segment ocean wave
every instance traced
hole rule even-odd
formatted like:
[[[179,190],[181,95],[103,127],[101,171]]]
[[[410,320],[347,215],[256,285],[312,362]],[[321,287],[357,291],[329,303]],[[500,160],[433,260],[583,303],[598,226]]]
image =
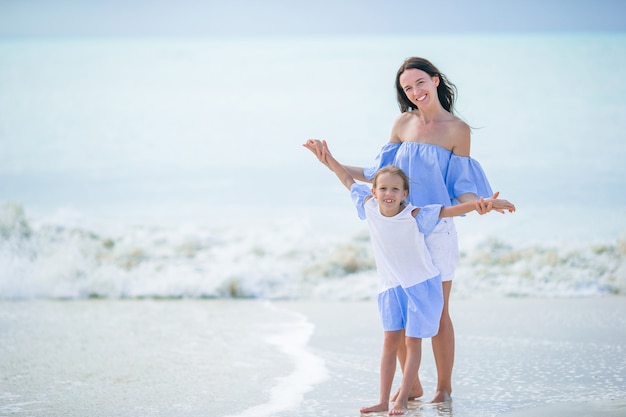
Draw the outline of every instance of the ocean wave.
[[[470,252],[462,254],[455,284],[455,289],[465,296],[496,293],[507,296],[573,297],[607,295],[626,295],[626,240],[622,239],[601,243],[576,242],[568,244],[512,246],[498,239],[489,238]]]
[[[99,231],[65,222],[34,222],[28,220],[21,204],[6,202],[0,206],[0,297],[4,299],[159,298],[230,298],[358,300],[376,297],[377,281],[367,230],[347,235],[320,230],[304,219],[286,219],[264,222],[254,229],[230,227],[222,229],[152,226],[143,225],[118,227],[116,232]],[[454,287],[456,297],[505,296],[573,297],[616,295],[626,295],[626,240],[620,239],[602,243],[571,242],[567,245],[515,244],[487,236],[462,251]]]

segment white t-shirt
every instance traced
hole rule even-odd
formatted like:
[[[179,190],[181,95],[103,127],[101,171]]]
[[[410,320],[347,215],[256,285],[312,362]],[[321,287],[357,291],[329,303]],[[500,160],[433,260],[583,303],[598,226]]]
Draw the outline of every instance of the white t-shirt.
[[[369,187],[363,184],[354,184],[351,188],[352,197],[359,213],[359,218],[367,220],[371,238],[373,252],[379,278],[379,294],[398,285],[407,288],[439,275],[438,269],[434,266],[424,241],[424,233],[429,234],[439,221],[440,205],[429,205],[421,208],[417,217],[413,217],[411,211],[417,207],[409,204],[398,214],[392,217],[383,216],[379,210],[378,202],[374,197],[365,202],[365,198],[372,195]]]

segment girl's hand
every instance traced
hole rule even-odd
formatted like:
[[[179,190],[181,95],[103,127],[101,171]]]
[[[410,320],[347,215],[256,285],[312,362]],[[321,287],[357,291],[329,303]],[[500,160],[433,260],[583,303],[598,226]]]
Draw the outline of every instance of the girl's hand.
[[[481,197],[481,198],[475,201],[475,208],[477,212],[481,215],[483,215],[489,212],[493,209],[493,202],[489,199],[485,200],[485,199]]]
[[[326,160],[324,153],[324,146],[321,140],[314,139],[309,139],[302,145],[308,149],[316,156],[319,161],[325,165],[330,168]]]
[[[476,211],[478,214],[483,215],[491,211],[492,207],[493,206],[490,206],[488,201],[487,201],[482,197],[475,201]]]
[[[338,168],[341,168],[341,172],[345,170],[334,158],[331,153],[325,140],[322,140],[322,155],[321,162],[325,164],[331,170],[336,173]],[[350,176],[352,180],[353,181],[352,177]]]
[[[499,196],[499,192],[496,192],[492,197],[485,200],[487,202],[491,203],[491,209],[503,214],[507,211],[510,213],[516,212],[516,207],[511,203],[507,200],[496,198]],[[485,214],[480,212],[479,212],[481,214]]]

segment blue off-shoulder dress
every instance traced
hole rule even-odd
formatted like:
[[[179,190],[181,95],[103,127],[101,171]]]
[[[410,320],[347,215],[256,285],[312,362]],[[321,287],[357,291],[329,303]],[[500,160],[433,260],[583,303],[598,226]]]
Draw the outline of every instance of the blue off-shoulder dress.
[[[414,206],[421,207],[430,204],[438,204],[449,206],[457,203],[456,197],[466,193],[473,193],[480,197],[490,197],[493,193],[484,171],[478,162],[471,157],[459,156],[447,149],[437,145],[414,142],[405,142],[401,143],[389,143],[384,146],[376,158],[374,166],[364,168],[365,178],[372,179],[375,173],[381,168],[388,165],[394,165],[402,169],[410,179],[410,187],[408,199]]]
[[[414,142],[404,142],[400,143],[389,143],[384,146],[376,158],[373,166],[364,168],[364,176],[371,180],[379,169],[388,165],[394,165],[402,169],[409,178],[410,185],[408,201],[415,206],[422,207],[432,204],[451,206],[458,202],[457,197],[466,193],[473,193],[479,197],[490,197],[493,193],[484,171],[478,162],[471,157],[459,156],[447,149],[437,145]],[[443,281],[452,280],[458,259],[458,243],[453,219],[441,219],[434,232],[426,237],[426,243],[436,267],[440,270]]]

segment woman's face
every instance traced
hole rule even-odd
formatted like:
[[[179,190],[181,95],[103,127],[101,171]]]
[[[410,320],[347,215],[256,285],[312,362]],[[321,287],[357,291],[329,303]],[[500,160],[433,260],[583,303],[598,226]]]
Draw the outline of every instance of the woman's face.
[[[436,90],[439,83],[439,76],[432,77],[427,73],[418,69],[407,69],[400,75],[399,80],[401,86],[407,98],[418,108],[422,108],[426,107],[434,100],[438,101],[437,91]]]

